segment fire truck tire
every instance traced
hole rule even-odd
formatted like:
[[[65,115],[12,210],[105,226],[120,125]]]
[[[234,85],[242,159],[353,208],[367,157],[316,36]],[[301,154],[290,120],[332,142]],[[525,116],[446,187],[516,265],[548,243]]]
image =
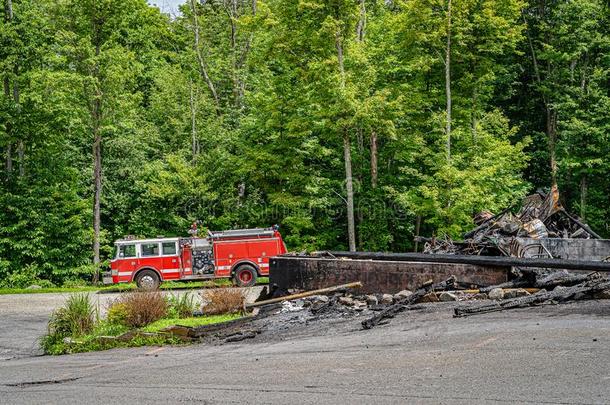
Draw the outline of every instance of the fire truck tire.
[[[257,271],[253,266],[249,265],[242,265],[234,272],[233,280],[236,285],[240,287],[249,287],[255,285],[257,277]]]
[[[160,282],[159,277],[155,271],[151,270],[142,270],[136,277],[136,283],[139,289],[148,291],[157,290],[159,286]]]

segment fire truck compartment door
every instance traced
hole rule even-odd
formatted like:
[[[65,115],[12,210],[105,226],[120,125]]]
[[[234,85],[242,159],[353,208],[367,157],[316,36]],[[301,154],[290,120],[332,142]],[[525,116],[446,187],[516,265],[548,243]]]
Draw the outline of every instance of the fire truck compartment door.
[[[182,272],[180,260],[178,255],[178,251],[177,242],[173,241],[167,242],[161,242],[162,266],[163,279],[176,279],[180,278],[181,270]]]

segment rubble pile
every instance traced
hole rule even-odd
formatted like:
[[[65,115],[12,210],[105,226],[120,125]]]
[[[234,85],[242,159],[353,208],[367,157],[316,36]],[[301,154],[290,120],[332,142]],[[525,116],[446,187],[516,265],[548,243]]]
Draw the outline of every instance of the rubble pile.
[[[422,309],[426,303],[443,302],[470,302],[454,308],[456,317],[550,303],[556,303],[583,299],[610,298],[610,281],[607,277],[596,272],[587,274],[539,269],[517,269],[515,278],[508,282],[478,289],[459,289],[461,283],[453,276],[439,283],[427,282],[415,291],[404,290],[394,294],[355,294],[345,290],[329,295],[313,295],[293,300],[283,301],[281,312],[290,312],[307,310],[315,317],[325,316],[348,315],[361,312],[374,314],[360,323],[365,330],[387,323],[400,312],[407,310]]]
[[[174,335],[186,341],[206,341],[212,343],[230,343],[253,339],[262,333],[268,338],[282,331],[307,330],[313,325],[328,325],[333,322],[362,317],[360,324],[364,330],[389,323],[395,316],[404,311],[425,310],[432,303],[439,303],[438,309],[448,308],[453,311],[453,317],[463,317],[518,308],[588,299],[610,299],[610,281],[607,276],[596,272],[587,274],[535,269],[522,269],[513,280],[502,284],[474,289],[460,289],[461,284],[454,275],[439,283],[427,282],[414,291],[404,290],[394,294],[360,294],[354,289],[362,286],[360,282],[326,288],[258,302],[249,316],[222,323],[192,327],[176,325],[164,329],[161,333]],[[442,303],[450,304],[444,307]]]
[[[588,225],[566,211],[559,201],[559,193],[556,186],[548,193],[540,191],[525,198],[519,211],[515,214],[511,211],[513,207],[509,207],[498,214],[494,215],[487,211],[477,214],[474,219],[478,227],[463,235],[463,241],[454,241],[447,237],[440,239],[419,238],[424,243],[424,253],[439,254],[480,255],[492,256],[499,255],[506,256],[523,257],[523,248],[516,238],[531,238],[535,239],[554,238],[568,238],[601,239]],[[547,250],[546,257],[553,257]]]
[[[454,317],[462,317],[472,315],[525,307],[548,304],[555,304],[573,300],[581,300],[607,297],[610,290],[610,281],[598,273],[593,273],[589,275],[580,283],[568,286],[560,285],[555,286],[550,292],[543,288],[534,294],[518,297],[503,299],[496,302],[488,303],[481,305],[458,307],[454,309]]]

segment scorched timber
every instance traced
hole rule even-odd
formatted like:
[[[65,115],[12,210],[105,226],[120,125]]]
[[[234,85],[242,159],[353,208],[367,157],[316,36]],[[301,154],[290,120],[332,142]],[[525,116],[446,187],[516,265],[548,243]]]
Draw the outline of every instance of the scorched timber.
[[[423,262],[432,263],[467,264],[485,266],[526,267],[549,268],[575,270],[595,271],[602,272],[610,272],[610,262],[576,260],[554,259],[523,258],[496,256],[480,256],[458,255],[432,254],[408,253],[387,253],[365,252],[329,252],[327,253],[339,259],[344,258],[364,260],[397,261]]]
[[[411,295],[400,300],[396,303],[387,307],[378,314],[361,322],[364,329],[370,329],[378,325],[383,323],[387,320],[394,317],[397,314],[405,310],[410,306],[416,303],[429,293],[436,291],[449,290],[453,288],[456,282],[455,277],[451,277],[442,282],[421,287]]]

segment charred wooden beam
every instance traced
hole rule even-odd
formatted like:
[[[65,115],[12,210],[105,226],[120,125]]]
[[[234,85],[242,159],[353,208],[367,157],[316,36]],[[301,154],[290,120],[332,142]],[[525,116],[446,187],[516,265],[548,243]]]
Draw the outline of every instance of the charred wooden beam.
[[[587,232],[592,236],[597,239],[603,239],[599,235],[592,230],[587,224],[583,223],[579,220],[571,215],[564,209],[562,208],[561,212],[568,217],[568,218],[579,226]]]
[[[485,266],[508,267],[532,267],[561,269],[606,272],[610,272],[610,263],[597,261],[533,258],[525,258],[494,256],[447,255],[441,254],[398,253],[358,252],[342,252],[333,251],[326,252],[336,258],[366,260],[395,261],[404,261],[434,263],[467,264]],[[323,256],[324,252],[320,252],[319,255]]]
[[[383,321],[392,318],[397,314],[405,310],[411,305],[416,303],[426,295],[433,291],[437,291],[451,289],[455,286],[456,278],[452,276],[446,280],[440,283],[424,285],[413,293],[413,294],[400,300],[396,303],[389,306],[372,317],[361,322],[364,329],[370,329],[378,325]]]
[[[358,288],[362,287],[362,282],[353,282],[351,283],[345,284],[321,289],[313,290],[296,294],[284,296],[280,297],[252,303],[246,304],[246,308],[252,308],[272,304],[281,302],[291,300],[308,297],[308,296],[326,294],[337,292],[353,288]]]

